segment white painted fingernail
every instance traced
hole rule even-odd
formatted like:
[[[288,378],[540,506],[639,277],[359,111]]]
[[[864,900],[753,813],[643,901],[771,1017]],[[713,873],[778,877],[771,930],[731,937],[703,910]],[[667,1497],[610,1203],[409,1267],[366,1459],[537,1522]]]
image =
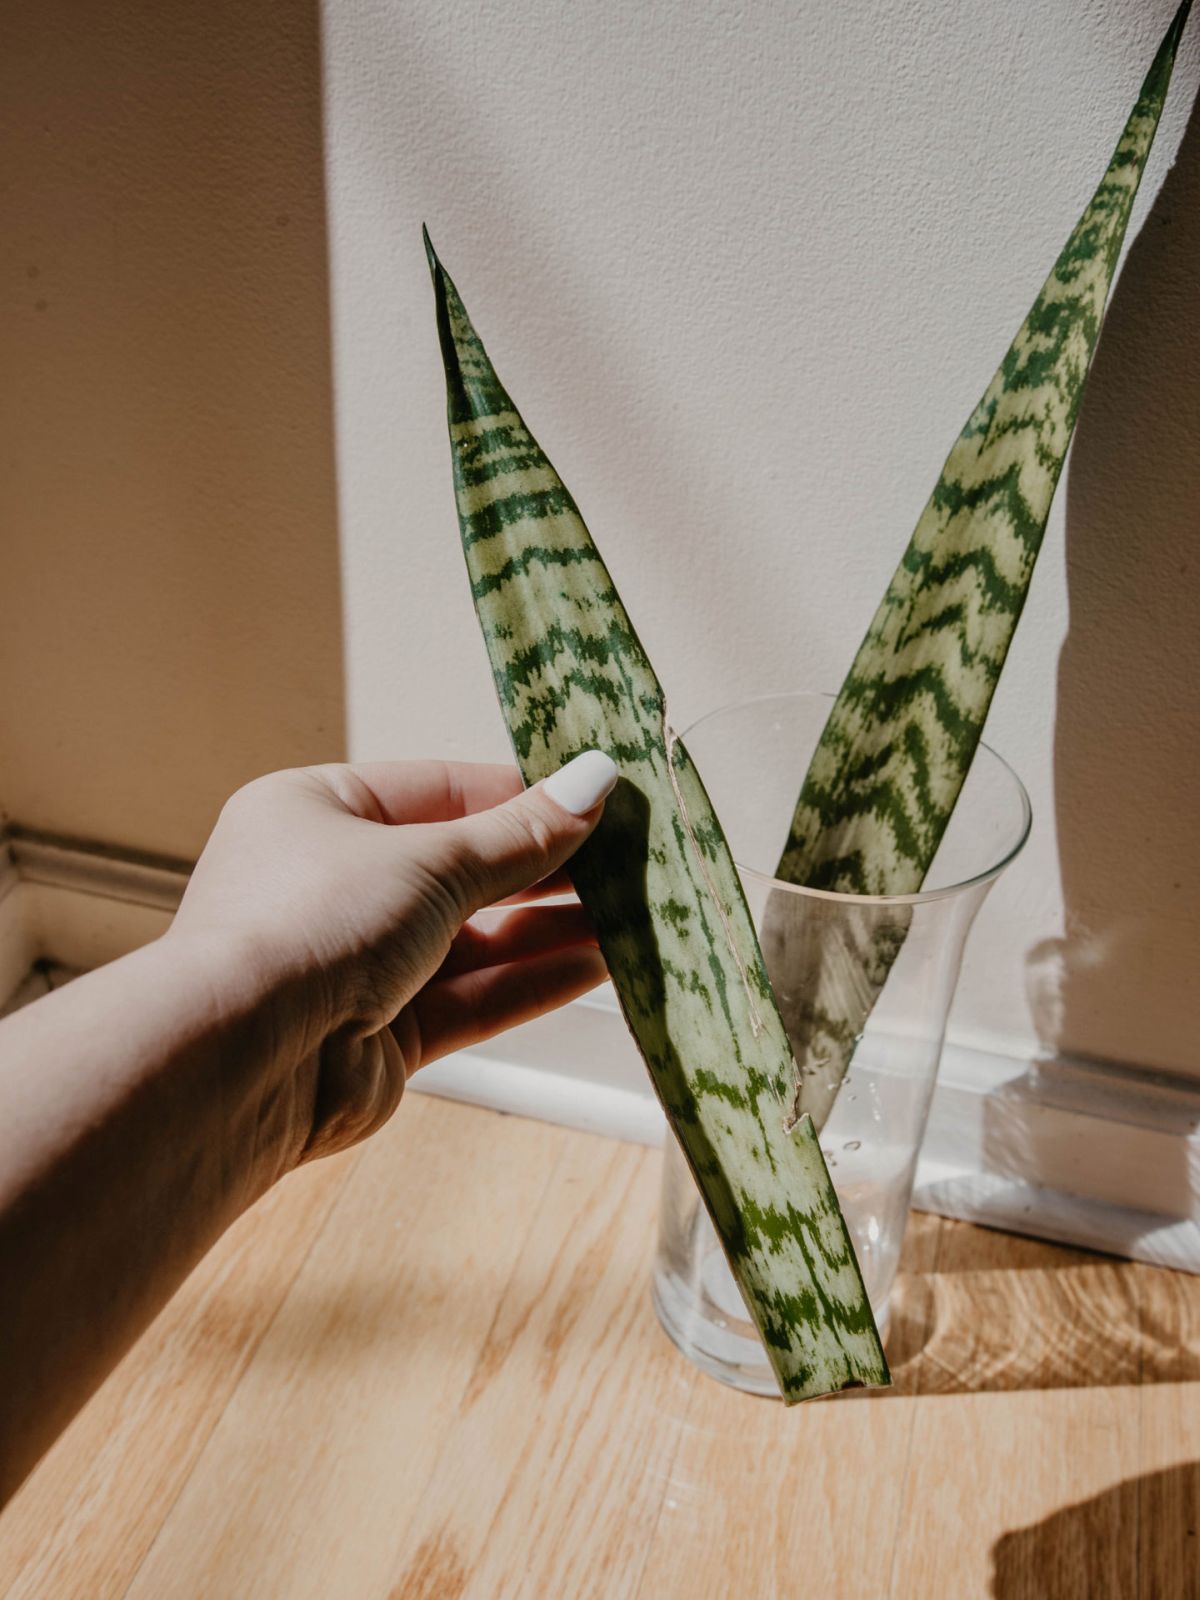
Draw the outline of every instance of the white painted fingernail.
[[[542,782],[544,790],[554,802],[573,815],[582,816],[589,812],[612,791],[619,777],[618,768],[609,756],[598,750],[593,749],[580,754]]]

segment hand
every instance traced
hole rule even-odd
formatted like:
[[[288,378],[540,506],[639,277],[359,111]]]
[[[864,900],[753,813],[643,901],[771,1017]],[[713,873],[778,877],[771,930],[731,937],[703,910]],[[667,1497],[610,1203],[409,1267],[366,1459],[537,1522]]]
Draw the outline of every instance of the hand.
[[[291,1167],[364,1137],[395,1109],[407,1075],[428,1060],[560,1004],[602,980],[605,967],[580,906],[517,905],[478,927],[467,919],[486,907],[566,887],[558,870],[594,829],[618,773],[609,758],[593,750],[525,793],[510,769],[427,763],[321,767],[275,774],[239,790],[223,811],[166,935],[77,979],[0,1021],[0,1299],[6,1308],[0,1350],[0,1505],[219,1235]]]
[[[522,792],[519,775],[510,768],[429,762],[323,766],[276,773],[247,785],[228,801],[190,882],[167,941],[177,947],[222,952],[252,993],[266,997],[275,1048],[296,1061],[270,1096],[272,1128],[264,1131],[287,1165],[344,1147],[375,1130],[395,1109],[407,1077],[423,1064],[563,1004],[604,980],[606,968],[580,905],[518,906],[476,923],[467,920],[488,906],[570,890],[561,867],[594,829],[618,772],[608,757],[589,751],[545,782]]]

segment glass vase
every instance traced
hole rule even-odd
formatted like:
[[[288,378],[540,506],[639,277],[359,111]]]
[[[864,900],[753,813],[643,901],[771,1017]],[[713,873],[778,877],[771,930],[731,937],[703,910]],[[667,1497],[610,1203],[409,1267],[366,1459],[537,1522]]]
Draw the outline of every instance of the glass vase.
[[[814,950],[824,962],[900,929],[899,949],[861,1031],[848,1071],[832,1099],[820,1140],[851,1235],[877,1322],[886,1338],[888,1311],[951,1002],[969,929],[991,886],[1024,845],[1032,819],[1027,794],[1012,769],[985,744],[980,747],[922,892],[901,896],[861,896],[797,887],[772,877],[808,764],[833,702],[825,695],[792,693],[734,703],[699,720],[683,736],[726,832],[756,927],[774,932],[762,940],[770,976],[798,1058],[803,1060],[805,1001],[797,973],[811,973]],[[673,1136],[665,1145],[658,1244],[652,1280],[654,1306],[665,1331],[688,1358],[715,1378],[752,1393],[776,1394],[778,1389],[695,1183]],[[777,938],[782,915],[789,939]]]

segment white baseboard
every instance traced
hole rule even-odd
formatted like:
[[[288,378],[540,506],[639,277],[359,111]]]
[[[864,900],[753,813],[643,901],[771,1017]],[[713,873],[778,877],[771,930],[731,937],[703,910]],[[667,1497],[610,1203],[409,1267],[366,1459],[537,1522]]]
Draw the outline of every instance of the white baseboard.
[[[665,1118],[654,1096],[507,1061],[498,1061],[478,1051],[464,1051],[428,1067],[412,1080],[408,1090],[470,1103],[610,1137],[652,1146],[660,1145],[665,1131]]]
[[[917,1176],[914,1204],[924,1210],[1200,1273],[1200,1085],[1139,1069],[1084,1060],[1023,1061],[947,1043]]]
[[[1200,1273],[1200,1085],[1129,1067],[1066,1059],[1034,1062],[952,1041],[946,1045],[913,1200],[919,1209]],[[664,1119],[619,1014],[603,993],[423,1070],[411,1088],[619,1138],[655,1145],[663,1137]],[[19,833],[0,842],[0,1002],[16,990],[36,961],[86,969],[116,957],[156,936],[166,928],[187,882],[187,866]]]
[[[1200,1086],[1124,1067],[1079,1061],[1027,1061],[950,1042],[945,1048],[912,1200],[918,1209],[1193,1272],[1200,1271]],[[665,1122],[619,1015],[601,994],[428,1069],[414,1079],[412,1088],[649,1144],[661,1142]]]

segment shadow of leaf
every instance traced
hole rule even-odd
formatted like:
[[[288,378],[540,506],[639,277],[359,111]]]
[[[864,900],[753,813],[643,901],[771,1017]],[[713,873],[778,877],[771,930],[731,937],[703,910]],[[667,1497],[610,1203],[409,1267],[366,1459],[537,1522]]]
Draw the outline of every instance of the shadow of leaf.
[[[1200,1463],[1193,1462],[1122,1482],[1087,1501],[1061,1509],[1039,1523],[1005,1534],[992,1548],[991,1591],[996,1600],[1125,1600],[1136,1593],[1159,1600],[1189,1600],[1200,1592]]]

